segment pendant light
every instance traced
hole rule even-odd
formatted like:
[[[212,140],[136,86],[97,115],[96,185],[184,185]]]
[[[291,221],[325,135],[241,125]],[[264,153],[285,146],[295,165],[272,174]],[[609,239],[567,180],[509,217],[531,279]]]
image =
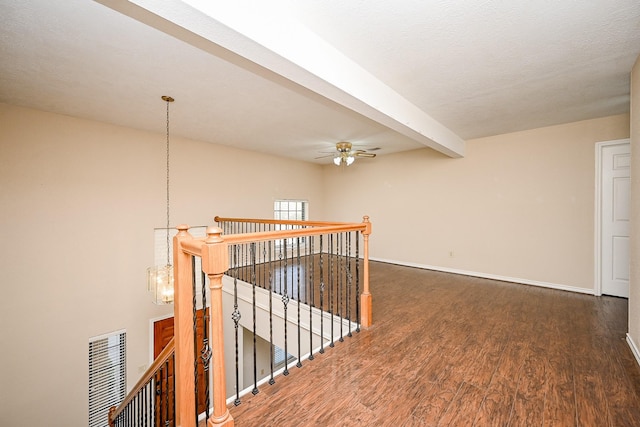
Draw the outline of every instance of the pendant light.
[[[173,268],[171,260],[170,241],[170,191],[169,169],[170,165],[169,160],[169,104],[175,101],[171,96],[162,96],[162,100],[166,102],[166,230],[166,264],[148,268],[147,272],[148,280],[148,289],[152,294],[152,301],[156,304],[160,305],[173,303],[174,297],[174,283]]]

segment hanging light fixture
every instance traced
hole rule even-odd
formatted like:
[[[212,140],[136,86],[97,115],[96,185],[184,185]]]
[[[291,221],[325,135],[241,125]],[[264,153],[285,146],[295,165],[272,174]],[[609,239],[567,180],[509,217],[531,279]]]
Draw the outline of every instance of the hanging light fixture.
[[[338,166],[344,165],[348,166],[352,164],[356,158],[349,153],[340,153],[340,154],[336,156],[333,160],[335,165]]]
[[[355,161],[355,157],[352,151],[352,143],[343,141],[336,144],[336,148],[338,152],[333,161],[336,166],[349,166]],[[363,153],[363,150],[358,151]]]
[[[171,262],[170,241],[170,200],[169,159],[169,104],[175,101],[171,96],[162,96],[162,100],[166,101],[166,264],[148,268],[147,272],[148,280],[148,290],[152,293],[153,303],[160,305],[173,303],[174,297],[174,286],[173,267]]]

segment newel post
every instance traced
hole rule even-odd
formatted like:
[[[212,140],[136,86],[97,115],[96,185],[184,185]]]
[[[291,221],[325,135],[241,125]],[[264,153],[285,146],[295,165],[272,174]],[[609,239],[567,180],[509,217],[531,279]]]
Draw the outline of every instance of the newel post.
[[[208,275],[210,282],[211,310],[211,322],[210,335],[212,355],[213,391],[213,413],[207,421],[207,427],[234,427],[234,421],[226,405],[226,385],[224,355],[223,317],[222,284],[223,275],[229,269],[228,250],[228,245],[222,238],[222,229],[215,227],[207,227],[207,235],[202,250],[202,269]]]
[[[182,242],[193,239],[192,235],[188,232],[189,226],[179,224],[177,233],[173,240],[174,249],[173,254],[174,282],[174,328],[175,350],[175,387],[176,425],[183,427],[196,427],[195,410],[195,398],[194,394],[195,382],[193,373],[194,349],[194,338],[192,314],[192,281],[193,269],[191,261],[191,256],[182,250]]]
[[[363,216],[363,224],[365,224],[366,229],[362,232],[363,238],[364,253],[363,256],[363,265],[364,269],[363,274],[363,292],[361,296],[361,323],[364,328],[371,326],[372,322],[372,298],[369,287],[369,236],[371,233],[371,224],[368,216]]]

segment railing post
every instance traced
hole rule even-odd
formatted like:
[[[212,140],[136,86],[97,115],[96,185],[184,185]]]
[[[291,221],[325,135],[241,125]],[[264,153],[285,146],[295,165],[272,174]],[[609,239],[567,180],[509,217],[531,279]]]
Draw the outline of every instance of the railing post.
[[[363,238],[364,253],[363,254],[363,292],[361,296],[361,323],[364,328],[371,326],[372,322],[372,298],[369,287],[369,247],[368,249],[369,236],[371,233],[371,224],[368,216],[363,216],[363,222],[367,228],[362,232]]]
[[[226,405],[226,386],[224,354],[222,283],[222,277],[229,267],[228,250],[228,245],[222,238],[222,229],[215,227],[208,227],[205,243],[202,248],[202,269],[208,275],[210,282],[211,306],[211,326],[210,333],[212,356],[213,394],[213,413],[207,421],[207,427],[234,427],[234,421]]]
[[[177,233],[173,240],[174,248],[174,321],[175,355],[174,370],[175,390],[176,426],[185,427],[196,427],[195,409],[195,379],[193,373],[193,364],[195,359],[193,342],[194,342],[192,311],[192,281],[193,269],[191,261],[191,256],[183,251],[181,246],[181,242],[194,238],[189,234],[187,225],[179,225]]]

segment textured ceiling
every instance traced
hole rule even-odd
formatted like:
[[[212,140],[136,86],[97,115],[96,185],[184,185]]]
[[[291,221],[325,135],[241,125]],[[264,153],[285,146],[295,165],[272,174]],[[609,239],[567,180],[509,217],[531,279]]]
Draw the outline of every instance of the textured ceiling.
[[[286,12],[412,104],[464,139],[623,113],[629,111],[629,72],[640,51],[640,1],[592,0],[588,2],[526,1],[383,1],[294,0],[277,2]],[[0,102],[19,105],[158,132],[164,129],[164,104],[159,97],[166,93],[177,99],[172,108],[172,134],[310,161],[342,139],[362,145],[381,147],[380,154],[418,148],[423,143],[343,105],[261,69],[233,59],[233,55],[207,51],[93,1],[0,0]]]

